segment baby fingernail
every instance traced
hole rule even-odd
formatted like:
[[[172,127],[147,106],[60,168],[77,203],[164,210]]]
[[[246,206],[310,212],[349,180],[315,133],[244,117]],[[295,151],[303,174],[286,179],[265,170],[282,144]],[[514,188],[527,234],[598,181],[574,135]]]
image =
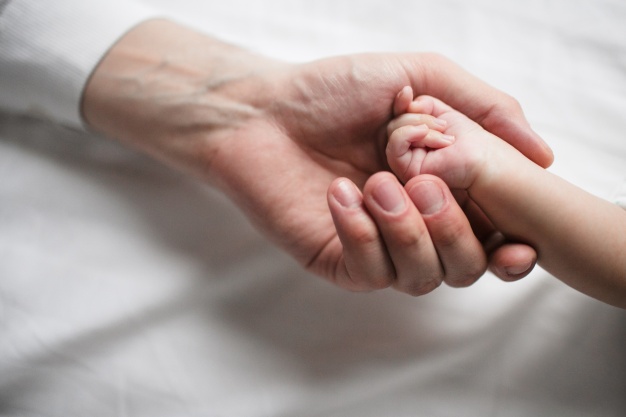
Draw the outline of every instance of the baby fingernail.
[[[446,127],[447,125],[447,121],[438,118],[434,118],[433,120],[435,124],[441,127]]]
[[[444,134],[441,136],[443,140],[449,143],[453,143],[455,140],[455,136],[451,135]]]

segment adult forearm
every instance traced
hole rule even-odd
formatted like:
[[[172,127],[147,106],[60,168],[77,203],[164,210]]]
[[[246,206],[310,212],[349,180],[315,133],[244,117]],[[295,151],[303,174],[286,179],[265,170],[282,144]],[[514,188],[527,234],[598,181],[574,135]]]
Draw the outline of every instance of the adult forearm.
[[[209,179],[210,167],[219,137],[263,111],[253,101],[263,83],[252,82],[258,73],[277,68],[280,64],[168,21],[154,20],[144,23],[133,29],[114,45],[95,70],[85,89],[82,105],[83,117],[91,128],[143,151],[169,164]]]

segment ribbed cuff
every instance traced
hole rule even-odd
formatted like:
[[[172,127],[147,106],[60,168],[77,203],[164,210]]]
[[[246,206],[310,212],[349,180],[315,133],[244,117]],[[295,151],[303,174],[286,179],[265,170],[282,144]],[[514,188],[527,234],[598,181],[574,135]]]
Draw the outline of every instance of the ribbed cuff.
[[[84,87],[92,71],[110,47],[132,27],[148,19],[158,17],[157,11],[137,1],[121,0],[94,1],[74,0],[56,0],[52,2],[37,0],[11,0],[0,15],[0,105],[12,111],[35,113],[62,123],[80,127],[82,123],[80,112],[80,102]]]

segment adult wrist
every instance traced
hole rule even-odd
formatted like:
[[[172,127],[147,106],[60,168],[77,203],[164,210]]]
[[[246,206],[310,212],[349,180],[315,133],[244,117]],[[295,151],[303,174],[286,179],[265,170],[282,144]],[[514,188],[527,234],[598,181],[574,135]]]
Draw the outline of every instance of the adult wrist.
[[[160,160],[198,175],[205,176],[219,139],[245,121],[260,115],[264,107],[255,101],[267,87],[265,79],[257,74],[281,64],[212,38],[166,20],[151,20],[143,23],[130,31],[113,46],[94,71],[85,89],[82,104],[83,117],[90,128],[138,149]]]

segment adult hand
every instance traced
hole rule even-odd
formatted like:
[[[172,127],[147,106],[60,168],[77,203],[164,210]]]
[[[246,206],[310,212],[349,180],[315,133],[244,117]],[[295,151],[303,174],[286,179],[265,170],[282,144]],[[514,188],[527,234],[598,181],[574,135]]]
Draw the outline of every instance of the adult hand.
[[[546,167],[553,160],[549,148],[531,131],[517,103],[436,54],[374,54],[332,58],[304,64],[288,64],[261,57],[166,21],[149,21],[135,28],[113,47],[95,71],[85,90],[83,112],[87,123],[95,129],[138,148],[174,166],[184,169],[224,190],[266,236],[297,258],[303,265],[340,286],[353,290],[368,290],[392,286],[411,294],[424,294],[444,280],[455,287],[470,284],[485,271],[490,253],[494,271],[506,279],[506,269],[516,272],[530,271],[537,255],[526,245],[501,245],[487,252],[472,229],[480,230],[479,236],[492,234],[493,228],[470,208],[467,218],[443,182],[430,178],[415,182],[406,190],[389,172],[385,158],[386,126],[392,116],[392,106],[396,93],[407,84],[417,93],[438,96],[506,140],[537,163]]]

